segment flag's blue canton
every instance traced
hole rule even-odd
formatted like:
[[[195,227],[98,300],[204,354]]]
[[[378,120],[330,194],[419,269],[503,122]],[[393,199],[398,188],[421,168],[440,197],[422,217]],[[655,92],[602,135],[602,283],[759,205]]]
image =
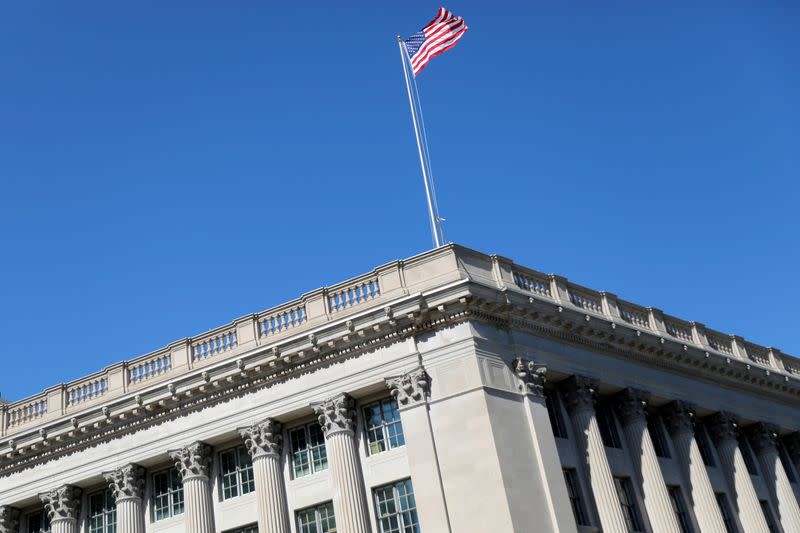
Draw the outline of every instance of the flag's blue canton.
[[[412,58],[425,41],[426,37],[423,31],[419,31],[411,36],[407,39],[405,41],[408,51],[410,57]]]

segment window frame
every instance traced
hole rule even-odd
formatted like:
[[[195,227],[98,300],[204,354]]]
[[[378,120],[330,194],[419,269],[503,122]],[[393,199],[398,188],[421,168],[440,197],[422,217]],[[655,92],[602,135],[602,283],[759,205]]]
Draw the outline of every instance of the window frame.
[[[363,428],[367,455],[372,456],[405,446],[405,436],[398,405],[396,399],[392,397],[385,397],[365,403],[361,407],[361,411],[363,419]],[[377,406],[380,413],[381,420],[380,424],[371,425],[372,418],[368,415],[367,410]],[[384,408],[384,404],[393,404],[392,414],[396,414],[396,419],[387,420]],[[380,430],[382,437],[375,440],[372,439],[371,433],[376,430]],[[381,449],[375,449],[374,447],[380,448],[382,442],[385,448]],[[394,436],[390,432],[395,431]],[[396,443],[392,443],[393,439]]]
[[[616,449],[623,449],[622,440],[616,423],[616,419],[613,407],[608,400],[602,400],[597,404],[596,413],[596,418],[602,441],[605,447]]]
[[[759,500],[760,506],[766,522],[770,533],[778,533],[782,531],[778,526],[776,518],[777,518],[773,511],[771,504],[768,500]]]
[[[618,499],[629,533],[645,533],[645,528],[644,523],[638,501],[635,494],[631,478],[626,476],[614,476],[614,482]]]
[[[89,533],[116,533],[117,527],[117,519],[116,504],[113,493],[110,489],[102,489],[91,493],[87,495],[87,513],[86,517],[87,523],[86,531]],[[93,507],[94,502],[93,500],[98,497],[103,497],[102,510],[96,515]],[[96,517],[101,517],[102,523],[97,530],[92,522]]]
[[[220,496],[222,501],[226,501],[241,496],[255,492],[255,483],[252,460],[245,445],[237,445],[223,450],[218,453],[219,469]],[[224,471],[225,463],[223,456],[233,453],[233,470],[229,472]],[[226,486],[226,480],[231,479],[232,477],[234,481],[232,485]]]
[[[329,462],[327,454],[327,445],[324,434],[321,427],[317,421],[313,421],[295,426],[287,430],[290,457],[289,458],[292,476],[292,479],[297,479],[321,472],[329,468]],[[305,447],[301,449],[296,449],[293,435],[302,431]],[[298,471],[299,466],[296,460],[300,454],[305,458],[305,465],[309,468],[307,472]],[[311,444],[311,428],[317,431],[320,438],[319,444]],[[318,458],[314,457],[315,452],[321,452]]]
[[[258,527],[257,523],[253,523],[242,527],[224,531],[223,533],[258,533]]]
[[[682,533],[694,533],[694,529],[686,501],[684,497],[682,489],[679,485],[668,485],[667,488],[673,511]]]
[[[573,468],[562,467],[564,478],[574,517],[577,525],[582,526],[591,526],[591,522],[589,516],[587,508],[583,501],[583,493],[577,470]]]
[[[661,416],[654,413],[648,413],[647,418],[648,431],[657,457],[667,459],[671,459],[671,451],[664,427],[663,425]]]
[[[27,533],[51,533],[52,529],[52,526],[50,522],[49,515],[45,509],[41,509],[41,510],[25,515],[25,525]],[[42,527],[34,530],[31,525],[31,520],[35,518],[40,519]]]
[[[329,500],[318,504],[300,509],[295,512],[295,521],[297,533],[305,533],[304,524],[301,520],[303,514],[308,513],[313,511],[314,515],[314,525],[315,533],[334,533],[337,529],[335,511],[333,501]],[[332,530],[331,524],[327,524],[323,530],[322,520],[327,520],[333,518]],[[330,514],[323,517],[320,512],[321,509],[330,510]]]
[[[420,533],[421,529],[418,510],[412,481],[409,477],[379,486],[372,488],[373,501],[378,529],[378,533],[404,533],[409,532],[416,533]],[[387,491],[391,491],[392,500],[395,512],[381,515],[382,502],[388,502],[388,499],[380,500],[379,491]],[[384,529],[384,520],[388,519],[391,520],[391,517],[397,517],[397,528],[392,528],[390,524],[389,529]],[[403,502],[407,504],[410,500],[414,506],[404,507]],[[401,495],[399,488],[401,485],[406,491]],[[407,524],[407,514],[412,518],[408,518],[411,522]]]
[[[178,516],[185,513],[185,496],[182,481],[179,473],[176,468],[172,467],[154,472],[150,475],[151,488],[150,500],[152,507],[153,522],[157,522]],[[163,496],[157,492],[156,477],[163,475],[167,475],[167,487],[166,494],[168,515],[159,517],[159,509],[157,498]],[[180,499],[177,503],[176,496],[180,493]],[[177,505],[180,505],[180,510],[176,512]]]
[[[694,437],[700,452],[703,462],[705,466],[715,468],[716,466],[716,460],[714,454],[713,447],[704,424],[699,423],[695,425]]]
[[[569,433],[562,412],[560,399],[558,393],[555,389],[545,389],[545,403],[548,413],[554,438],[569,439]]]
[[[752,476],[759,476],[759,471],[755,456],[748,440],[742,434],[737,437],[738,444],[748,473]]]
[[[715,498],[722,517],[725,528],[727,533],[738,533],[738,528],[735,521],[732,508],[730,506],[727,495],[724,491],[715,493]]]

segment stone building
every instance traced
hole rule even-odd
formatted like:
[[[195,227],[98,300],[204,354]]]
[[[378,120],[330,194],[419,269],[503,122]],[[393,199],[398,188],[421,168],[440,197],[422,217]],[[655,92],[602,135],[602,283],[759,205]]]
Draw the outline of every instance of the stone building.
[[[798,466],[800,459],[800,361],[781,352],[596,291],[517,265],[510,260],[451,245],[381,266],[362,276],[306,294],[291,302],[238,320],[29,398],[0,406],[0,533],[286,532],[299,533],[642,532],[665,533],[800,533]]]

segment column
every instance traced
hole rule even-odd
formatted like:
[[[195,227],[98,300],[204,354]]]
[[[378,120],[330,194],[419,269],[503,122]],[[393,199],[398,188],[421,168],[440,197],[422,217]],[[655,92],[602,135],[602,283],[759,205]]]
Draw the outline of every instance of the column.
[[[20,512],[18,509],[8,506],[0,506],[0,533],[19,533],[19,522]]]
[[[117,528],[117,533],[145,533],[145,518],[143,501],[144,477],[144,468],[135,464],[129,464],[109,472],[104,472],[103,476],[108,483],[115,499],[116,506]]]
[[[39,494],[40,499],[44,503],[45,509],[49,516],[51,524],[51,533],[78,533],[78,522],[81,490],[71,485],[65,485],[46,493]]]
[[[215,533],[212,497],[209,476],[209,472],[211,460],[211,447],[201,442],[196,442],[184,448],[168,452],[173,461],[181,477],[183,485],[185,502],[185,530],[194,533]]]
[[[358,453],[355,442],[355,418],[354,401],[348,394],[341,394],[322,402],[316,402],[311,405],[317,415],[324,434],[334,488],[334,504],[337,528],[342,533],[370,533],[370,528],[367,513],[367,508],[363,477]]]
[[[405,374],[386,378],[386,383],[397,402],[402,424],[421,529],[425,531],[450,532],[451,528],[436,445],[430,420],[428,400],[430,379],[423,367],[419,367]]]
[[[282,436],[282,429],[280,423],[272,419],[268,419],[260,423],[239,430],[240,434],[244,440],[253,464],[258,512],[258,530],[263,532],[276,533],[290,533],[290,528],[287,508],[283,470],[281,464]]]
[[[524,358],[516,358],[512,363],[512,369],[521,382],[527,418],[538,469],[544,485],[541,490],[549,508],[549,517],[542,516],[543,521],[549,519],[549,524],[542,522],[538,527],[555,532],[575,532],[577,527],[567,491],[562,468],[546,404],[544,388],[547,370],[546,366]]]
[[[635,470],[642,484],[644,502],[653,533],[682,533],[674,512],[655,450],[649,432],[645,410],[646,402],[649,396],[646,392],[629,388],[615,396],[615,405],[621,421]]]
[[[569,379],[564,389],[566,404],[570,412],[576,436],[578,452],[583,458],[585,467],[595,501],[602,529],[608,532],[627,532],[627,525],[618,499],[613,477],[600,432],[594,408],[594,398],[598,385],[598,381],[582,376],[576,376]]]
[[[758,423],[749,430],[750,442],[759,460],[764,478],[773,499],[776,504],[778,517],[785,532],[795,531],[800,533],[800,508],[794,494],[793,490],[781,461],[777,447],[778,427],[772,424]]]
[[[689,491],[691,505],[700,531],[707,533],[726,533],[725,525],[698,445],[694,435],[693,418],[694,414],[693,409],[689,404],[681,401],[674,401],[665,411],[665,422],[671,436],[685,485]]]
[[[721,412],[711,416],[709,428],[716,445],[725,475],[728,481],[742,528],[748,533],[770,533],[765,519],[737,440],[737,423],[735,418],[731,413]]]

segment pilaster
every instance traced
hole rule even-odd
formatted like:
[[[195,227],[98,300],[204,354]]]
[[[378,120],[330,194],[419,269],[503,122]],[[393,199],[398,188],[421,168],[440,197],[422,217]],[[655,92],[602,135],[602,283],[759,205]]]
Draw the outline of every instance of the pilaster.
[[[71,485],[64,485],[49,492],[39,494],[40,499],[43,503],[50,519],[52,533],[78,533],[78,526],[77,522],[80,514],[80,503],[81,489]]]
[[[212,495],[209,479],[209,472],[211,460],[211,447],[201,442],[195,442],[183,448],[169,452],[170,457],[174,460],[183,484],[186,510],[185,515],[185,524],[186,530],[195,533],[215,533]]]
[[[775,425],[764,423],[759,423],[747,429],[750,441],[761,465],[764,478],[776,507],[780,521],[784,531],[800,531],[800,508],[780,458],[777,446],[777,441],[779,428]]]
[[[570,411],[576,437],[579,456],[584,459],[584,465],[589,478],[601,526],[603,531],[616,532],[627,531],[627,526],[619,503],[613,477],[600,432],[594,406],[594,398],[599,384],[595,379],[577,375],[568,379],[564,387],[566,405]]]
[[[283,473],[281,465],[282,435],[282,428],[280,423],[272,419],[268,419],[260,423],[239,430],[252,459],[254,472],[258,510],[258,531],[267,531],[273,533],[289,533],[289,522]]]
[[[335,494],[334,505],[337,521],[337,529],[344,533],[370,533],[363,477],[354,436],[355,418],[354,401],[348,394],[340,394],[327,400],[311,404],[317,416],[325,437]]]
[[[666,425],[671,436],[685,485],[689,489],[690,500],[698,526],[700,531],[706,533],[726,533],[725,525],[698,445],[694,435],[694,407],[682,401],[675,401],[665,408],[664,412]]]
[[[725,475],[728,481],[741,524],[744,530],[750,533],[770,533],[737,440],[738,422],[733,414],[725,412],[714,414],[710,419],[709,429],[715,442]]]
[[[649,394],[643,391],[628,388],[615,396],[615,406],[620,417],[634,468],[642,484],[645,505],[653,533],[682,533],[674,513],[658,459],[655,453],[648,427],[645,408]]]
[[[117,533],[145,533],[145,521],[143,501],[143,493],[145,481],[144,476],[144,468],[135,464],[129,464],[112,471],[103,473],[104,478],[108,482],[116,503],[117,513]]]

